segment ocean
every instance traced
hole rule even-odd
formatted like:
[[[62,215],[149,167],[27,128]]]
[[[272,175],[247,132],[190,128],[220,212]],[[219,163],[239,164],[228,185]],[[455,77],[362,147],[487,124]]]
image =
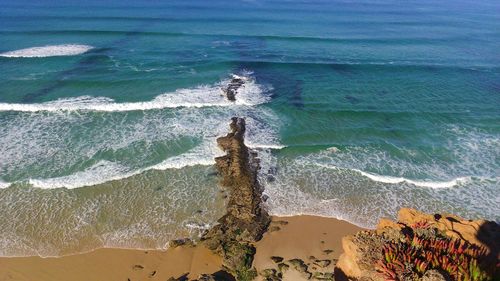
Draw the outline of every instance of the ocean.
[[[364,227],[373,228],[381,217],[394,218],[399,207],[412,207],[428,212],[450,212],[469,218],[500,219],[500,2],[493,0],[469,1],[398,1],[394,0],[264,1],[178,1],[24,1],[0,0],[0,239],[0,256],[59,256],[89,251],[101,247],[164,249],[172,238],[197,237],[224,213],[225,196],[218,184],[213,158],[223,154],[214,140],[227,132],[231,116],[245,117],[247,124],[246,144],[258,152],[262,167],[258,176],[268,198],[266,206],[273,215],[311,214],[339,218]],[[220,90],[235,74],[248,80],[233,102],[227,101]]]

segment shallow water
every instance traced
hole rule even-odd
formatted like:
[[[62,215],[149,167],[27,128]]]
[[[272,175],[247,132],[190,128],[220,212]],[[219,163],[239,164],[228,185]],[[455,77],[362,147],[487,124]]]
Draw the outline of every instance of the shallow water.
[[[340,218],[371,228],[381,216],[393,217],[399,207],[414,207],[429,212],[446,211],[472,218],[500,219],[500,59],[496,49],[500,42],[500,5],[495,1],[436,3],[432,1],[385,1],[256,1],[232,2],[220,1],[117,2],[48,2],[20,3],[16,1],[0,1],[0,205],[5,214],[0,217],[0,255],[63,255],[105,246],[141,248],[164,248],[169,239],[198,235],[223,213],[224,200],[214,175],[213,158],[223,153],[216,147],[215,138],[226,133],[230,117],[238,115],[248,119],[247,144],[258,151],[263,163],[260,178],[270,198],[267,203],[272,214],[287,215],[306,213]],[[234,73],[249,79],[235,104],[224,100],[219,89]]]

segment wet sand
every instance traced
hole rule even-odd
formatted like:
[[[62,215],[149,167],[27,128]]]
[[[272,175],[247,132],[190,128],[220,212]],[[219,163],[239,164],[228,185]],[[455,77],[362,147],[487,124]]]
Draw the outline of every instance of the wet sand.
[[[167,280],[171,277],[177,278],[188,273],[190,279],[198,278],[201,273],[213,273],[221,270],[221,259],[202,246],[171,248],[165,251],[114,249],[100,249],[87,253],[55,258],[28,257],[0,258],[0,281],[9,280],[32,281],[64,281],[71,280],[75,281],[102,280],[112,281],[159,280]],[[285,261],[296,258],[300,259],[315,266],[312,257],[319,260],[327,259],[332,261],[331,265],[317,270],[329,271],[333,270],[335,261],[342,252],[341,243],[341,237],[359,231],[361,228],[337,219],[312,216],[294,216],[290,217],[274,217],[269,230],[256,245],[257,250],[254,259],[254,265],[258,271],[270,268],[276,268],[276,263],[271,260],[271,256],[283,257]],[[301,280],[300,274],[291,270],[285,276],[284,280]]]

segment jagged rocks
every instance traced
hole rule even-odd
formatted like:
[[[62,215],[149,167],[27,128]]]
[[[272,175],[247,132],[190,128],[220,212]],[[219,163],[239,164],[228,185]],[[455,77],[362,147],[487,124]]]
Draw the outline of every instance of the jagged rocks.
[[[222,89],[226,97],[229,101],[235,101],[236,99],[236,93],[237,95],[239,89],[245,84],[246,80],[245,78],[235,75],[233,75],[233,77],[229,83],[226,87]]]
[[[304,262],[303,260],[299,259],[293,259],[288,261],[292,267],[302,275],[305,279],[309,279],[312,277],[312,273],[310,271],[309,273],[308,267]]]
[[[277,264],[277,268],[271,268],[260,271],[259,275],[263,277],[263,280],[269,281],[282,280],[322,280],[326,281],[329,280],[333,281],[334,279],[332,260],[321,260],[311,256],[308,261],[296,258],[285,261],[282,258],[278,259],[274,256],[270,258]],[[332,267],[328,266],[332,265]]]
[[[283,257],[276,256],[272,256],[271,259],[273,262],[278,264],[280,263],[284,260]]]
[[[251,268],[255,249],[252,243],[261,239],[270,222],[270,217],[261,206],[262,188],[257,181],[257,173],[260,167],[255,155],[244,145],[245,119],[234,117],[230,125],[231,133],[217,139],[217,144],[228,154],[216,158],[216,168],[222,177],[221,185],[229,190],[229,196],[226,214],[218,220],[218,224],[208,231],[202,238],[207,247],[222,256],[224,266],[240,280],[251,280],[257,273]]]

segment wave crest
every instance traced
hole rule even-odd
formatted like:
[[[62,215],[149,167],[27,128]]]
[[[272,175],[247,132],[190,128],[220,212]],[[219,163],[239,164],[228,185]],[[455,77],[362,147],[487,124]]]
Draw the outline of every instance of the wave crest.
[[[461,184],[466,183],[470,181],[471,177],[460,177],[447,181],[437,181],[415,180],[409,179],[402,177],[396,177],[392,176],[380,175],[363,171],[358,169],[345,169],[349,170],[354,171],[372,180],[373,181],[390,184],[406,183],[421,187],[440,188],[449,188]],[[341,168],[334,166],[321,164],[317,164],[318,166],[330,169],[340,170]]]
[[[191,107],[195,108],[238,105],[253,106],[267,102],[270,98],[266,94],[269,89],[256,83],[253,79],[247,78],[247,82],[241,87],[238,93],[238,97],[235,102],[229,101],[222,95],[221,85],[228,82],[226,80],[211,86],[201,86],[189,89],[179,89],[174,92],[161,94],[150,101],[117,103],[113,99],[105,97],[98,97],[84,96],[73,98],[67,98],[41,103],[31,104],[9,103],[0,103],[0,111],[36,112],[75,111],[87,111],[116,112],[163,109],[170,108]]]

